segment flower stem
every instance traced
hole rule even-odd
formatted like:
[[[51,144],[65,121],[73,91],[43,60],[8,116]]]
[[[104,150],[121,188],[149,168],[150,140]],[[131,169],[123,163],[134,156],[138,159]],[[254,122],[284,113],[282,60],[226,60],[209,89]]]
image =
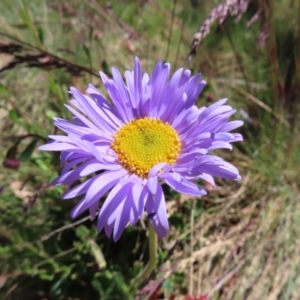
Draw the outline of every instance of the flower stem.
[[[155,268],[156,267],[157,249],[157,236],[152,226],[150,221],[148,221],[148,228],[149,238],[148,236],[149,242],[149,262],[145,270],[144,277],[144,279],[148,278],[151,273]]]
[[[157,236],[152,226],[150,221],[148,221],[148,237],[149,257],[149,261],[147,265],[143,271],[141,273],[139,277],[143,280],[147,279],[150,275],[153,270],[154,270],[156,266],[157,248]]]
[[[148,237],[149,257],[149,261],[147,265],[135,279],[132,284],[134,286],[141,280],[143,281],[149,277],[151,273],[155,268],[156,267],[157,249],[157,236],[152,226],[150,221],[148,221]]]

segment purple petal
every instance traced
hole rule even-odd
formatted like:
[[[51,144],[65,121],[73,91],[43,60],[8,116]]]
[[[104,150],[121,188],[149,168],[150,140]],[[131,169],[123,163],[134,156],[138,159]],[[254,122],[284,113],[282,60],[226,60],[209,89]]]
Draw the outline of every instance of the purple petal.
[[[74,170],[72,170],[58,177],[51,182],[52,185],[57,185],[64,184],[68,185],[77,180],[80,178],[80,173],[90,166],[89,165],[91,160],[91,158],[83,163]]]
[[[100,135],[103,135],[109,137],[109,135],[101,130],[100,128],[95,125],[85,117],[78,112],[73,108],[70,106],[65,104],[66,107],[87,126],[91,129],[92,129],[94,133],[96,133]]]
[[[117,208],[121,209],[120,206],[121,203],[124,202],[130,192],[131,187],[132,189],[133,182],[132,182],[127,179],[128,180],[124,180],[116,185],[115,186],[109,194],[102,207],[99,213],[97,225],[97,228],[99,232],[107,225],[109,225],[108,223],[109,217],[111,220],[111,216],[115,216],[113,214],[116,209]],[[115,220],[111,221],[112,222]]]
[[[187,180],[183,177],[180,178],[180,182],[178,179],[178,175],[176,178],[172,173],[166,173],[161,175],[161,178],[163,178],[165,182],[169,185],[175,190],[181,193],[190,195],[200,197],[206,194],[206,191],[203,189],[198,187],[198,185],[188,180]]]
[[[204,81],[199,82],[201,77],[201,74],[197,74],[197,75],[190,79],[189,83],[187,84],[186,91],[188,98],[187,103],[187,107],[194,105],[199,95],[203,89],[206,84],[206,81],[202,80]]]
[[[196,173],[197,174],[202,173],[206,173],[211,175],[214,176],[231,179],[236,180],[242,179],[241,178],[237,169],[231,164],[224,161],[217,157],[209,156],[206,157],[207,162],[199,160],[199,164],[193,168],[192,173]]]
[[[71,160],[68,160],[68,163],[66,163],[61,172],[61,176],[62,175],[68,172],[72,168],[76,165],[84,161],[86,159],[81,157],[79,158]]]
[[[59,142],[72,143],[72,141],[68,136],[56,135],[48,135],[49,139]]]
[[[98,180],[99,176],[103,175],[101,174],[99,175],[97,175],[79,184],[66,192],[65,193],[62,197],[64,199],[68,199],[76,197],[86,193],[94,181]]]
[[[149,177],[157,176],[155,175],[166,166],[167,166],[167,163],[163,162],[161,163],[159,163],[152,167],[150,171],[149,172]]]
[[[119,171],[102,173],[89,187],[85,196],[84,199],[79,202],[74,208],[71,213],[71,217],[74,218],[76,217],[88,208],[90,207],[97,201],[116,184],[122,178],[128,173],[124,170]]]
[[[67,133],[71,133],[75,135],[81,136],[81,135],[93,133],[92,132],[91,128],[80,126],[74,122],[69,121],[61,119],[56,118],[54,124],[57,127],[63,131]]]
[[[144,212],[144,208],[147,196],[147,189],[139,182],[137,182],[132,188],[132,195],[133,205],[132,207],[130,221],[131,225],[135,225],[135,224],[138,220],[143,214]]]
[[[149,113],[150,118],[151,117],[157,117],[158,114],[162,103],[162,97],[164,94],[165,87],[167,86],[170,70],[170,65],[166,63],[167,64],[163,64],[159,73],[152,76],[150,80],[150,86],[152,86],[152,94],[151,105]]]
[[[210,151],[212,151],[216,149],[222,149],[220,148],[232,150],[233,148],[231,144],[227,142],[219,141],[214,141],[213,143],[212,141],[212,145],[207,149]]]
[[[120,115],[111,105],[95,87],[91,84],[89,84],[87,89],[86,92],[96,101],[97,105],[101,108],[105,115],[104,117],[103,115],[103,119],[113,123],[118,127],[120,127],[123,123],[120,118]]]
[[[59,151],[72,150],[76,150],[79,148],[75,145],[70,143],[61,143],[53,141],[52,141],[49,143],[41,146],[40,145],[38,149],[40,150],[47,151]]]
[[[96,215],[96,213],[99,207],[99,204],[97,200],[96,202],[89,207],[89,211],[92,218],[94,219]]]
[[[142,92],[142,73],[139,60],[136,56],[134,64],[134,70],[132,74],[130,71],[125,72],[125,75],[127,83],[128,88],[130,95],[132,106],[135,109],[139,107],[140,101],[143,97]]]
[[[123,101],[122,96],[119,91],[113,80],[108,79],[106,75],[100,71],[100,75],[105,86],[112,100],[113,104],[120,115],[121,118],[123,122],[128,122],[133,119],[132,109],[130,108],[128,103],[124,102]]]
[[[120,170],[122,167],[120,165],[112,164],[107,164],[99,163],[98,160],[94,159],[92,160],[91,160],[88,166],[80,172],[80,175],[81,177],[86,176],[100,170]]]
[[[117,126],[108,119],[104,113],[94,101],[86,96],[82,94],[76,89],[72,87],[70,89],[73,95],[74,96],[78,103],[78,108],[88,116],[89,118],[96,126],[100,128],[106,132],[111,134],[112,133],[117,129]]]
[[[245,123],[242,121],[236,120],[238,121],[234,121],[228,122],[224,127],[223,125],[222,131],[224,132],[228,132],[237,128],[243,125]]]
[[[150,221],[155,231],[160,238],[164,237],[169,230],[169,226],[167,217],[165,201],[164,195],[162,189],[160,185],[158,185],[157,193],[154,197],[150,194],[149,193],[148,198],[145,207],[147,211],[148,215],[153,215],[150,219]]]
[[[221,99],[204,110],[200,116],[199,121],[199,123],[203,121],[208,115],[216,109],[221,106],[227,102],[227,99]]]
[[[231,142],[242,141],[243,141],[243,136],[241,134],[237,133],[233,133],[232,136],[233,134],[233,140],[231,140]]]
[[[158,186],[159,182],[158,184],[158,180],[157,176],[152,176],[154,177],[149,177],[147,184],[147,186],[149,190],[151,193],[151,194],[155,195],[157,191]]]
[[[215,186],[215,182],[212,176],[208,174],[203,173],[203,174],[198,175],[197,177],[206,181],[212,185],[214,188]]]

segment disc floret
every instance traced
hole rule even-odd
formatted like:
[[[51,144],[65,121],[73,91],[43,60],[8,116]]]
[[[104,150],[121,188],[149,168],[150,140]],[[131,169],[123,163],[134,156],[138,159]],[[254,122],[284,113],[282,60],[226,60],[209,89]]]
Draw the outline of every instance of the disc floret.
[[[142,178],[147,178],[148,174],[152,167],[158,163],[165,162],[170,165],[174,164],[181,150],[181,142],[178,134],[174,128],[169,124],[164,122],[159,119],[146,117],[132,121],[122,126],[115,134],[111,147],[117,154],[120,162],[124,168]]]

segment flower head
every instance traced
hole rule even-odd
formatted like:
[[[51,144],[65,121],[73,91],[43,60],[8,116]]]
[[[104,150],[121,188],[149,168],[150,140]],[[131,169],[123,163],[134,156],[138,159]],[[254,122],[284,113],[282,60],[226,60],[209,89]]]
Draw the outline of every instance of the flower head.
[[[235,180],[241,179],[238,170],[232,165],[220,158],[209,154],[213,150],[221,148],[232,149],[231,142],[242,141],[242,135],[228,132],[242,125],[242,121],[229,121],[229,117],[236,111],[226,104],[226,98],[208,107],[197,108],[195,101],[205,85],[205,81],[200,81],[201,75],[192,76],[189,70],[178,69],[169,80],[170,65],[158,62],[151,76],[142,73],[139,61],[136,57],[133,71],[125,71],[126,84],[116,68],[112,68],[112,80],[100,71],[103,83],[111,99],[111,103],[90,83],[84,95],[75,88],[70,88],[73,98],[66,106],[74,116],[72,121],[55,118],[54,124],[68,135],[50,135],[51,142],[40,147],[41,150],[52,151],[61,151],[62,173],[52,183],[56,185],[64,184],[68,186],[68,191],[64,194],[63,199],[84,196],[72,211],[70,216],[74,218],[88,209],[94,218],[99,206],[99,201],[108,192],[107,198],[101,206],[98,217],[97,226],[99,232],[104,229],[107,236],[113,235],[114,240],[118,240],[127,224],[134,225],[146,212],[158,236],[164,237],[169,229],[164,195],[161,184],[165,183],[178,192],[199,197],[206,194],[205,190],[197,185],[194,180],[201,179],[215,185],[212,175]],[[77,183],[79,178],[90,176],[81,183]]]

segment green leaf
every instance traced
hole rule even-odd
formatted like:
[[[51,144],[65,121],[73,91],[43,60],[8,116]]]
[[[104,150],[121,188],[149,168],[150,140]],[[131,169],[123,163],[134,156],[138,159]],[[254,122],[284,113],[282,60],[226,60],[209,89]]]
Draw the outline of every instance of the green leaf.
[[[29,160],[35,148],[36,144],[38,140],[37,138],[35,139],[33,139],[31,143],[25,148],[26,149],[22,151],[19,157],[20,162],[21,161],[25,161]]]
[[[44,31],[42,27],[38,27],[37,32],[38,30],[38,37],[41,43],[42,45],[44,41]]]
[[[51,274],[48,270],[44,269],[40,269],[42,270],[39,270],[39,274],[38,274],[41,279],[48,281],[53,281],[55,275],[52,271]]]
[[[14,108],[9,111],[9,115],[10,119],[14,122],[18,122],[17,121],[20,117],[21,116],[18,110]]]
[[[26,26],[30,28],[31,26],[31,21],[30,17],[26,11],[24,10],[20,10],[19,12],[21,17],[26,25]]]
[[[172,281],[169,280],[171,279],[166,279],[162,284],[162,288],[165,290],[169,292],[173,292],[174,290],[174,285]]]
[[[16,143],[16,144],[9,148],[6,154],[6,158],[15,158],[18,148],[18,144],[19,142]]]
[[[170,224],[174,226],[177,230],[181,230],[183,229],[185,224],[184,221],[183,216],[177,213],[175,213],[171,216],[170,216],[169,220]]]
[[[85,53],[89,59],[90,61],[91,57],[91,56],[89,48],[85,45],[83,45],[83,49]]]
[[[8,91],[4,86],[5,85],[0,84],[0,94],[5,97],[8,97],[9,96],[9,92]]]
[[[54,111],[49,109],[50,110],[47,110],[45,114],[47,118],[48,118],[52,120],[53,118],[57,116],[57,112]]]
[[[86,240],[89,236],[89,231],[87,227],[82,225],[76,228],[76,235],[83,240]]]
[[[102,67],[104,73],[110,75],[111,75],[111,71],[107,62],[105,61],[107,60],[103,60],[101,63],[101,67]]]

